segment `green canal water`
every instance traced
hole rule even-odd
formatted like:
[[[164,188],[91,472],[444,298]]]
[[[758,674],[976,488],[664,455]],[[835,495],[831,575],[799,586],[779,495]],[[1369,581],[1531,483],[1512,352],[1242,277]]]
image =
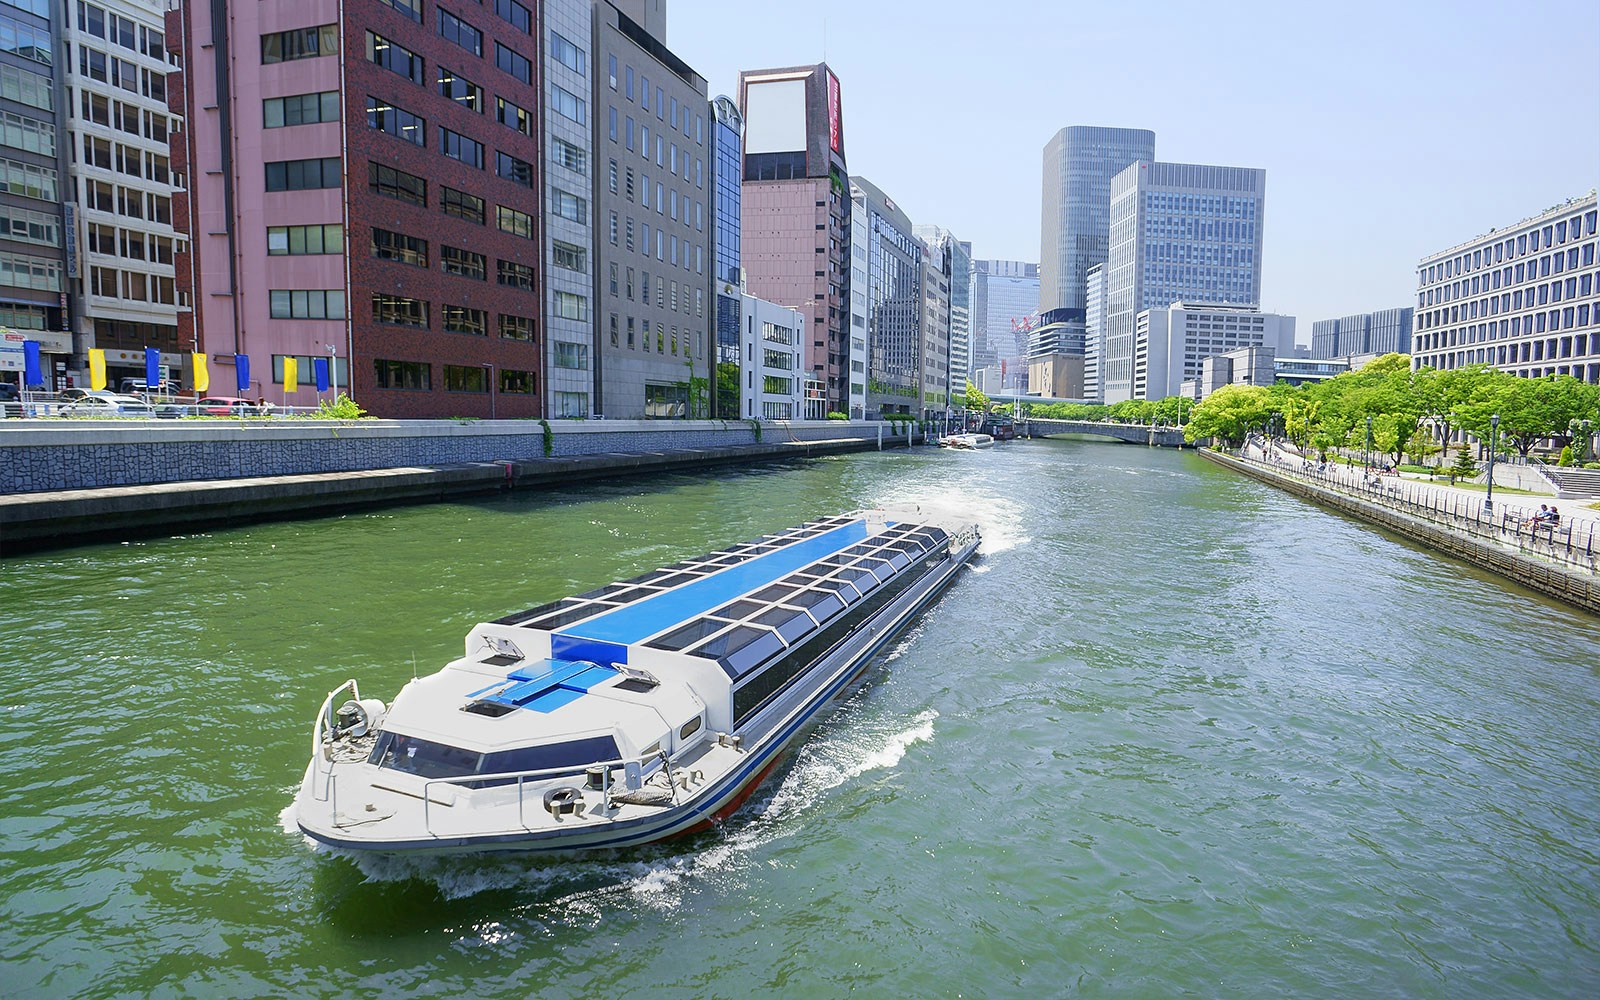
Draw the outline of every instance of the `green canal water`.
[[[0,993],[8,997],[98,996],[799,997],[1111,996],[1588,997],[1600,994],[1600,622],[1183,454],[1104,444],[1041,440],[970,454],[896,452],[576,488],[569,493],[407,508],[40,555],[0,562]],[[982,522],[986,553],[724,828],[652,849],[558,862],[502,857],[361,864],[309,848],[281,818],[309,754],[311,718],[326,691],[350,675],[382,698],[456,654],[471,624],[839,509],[909,497],[961,503]]]

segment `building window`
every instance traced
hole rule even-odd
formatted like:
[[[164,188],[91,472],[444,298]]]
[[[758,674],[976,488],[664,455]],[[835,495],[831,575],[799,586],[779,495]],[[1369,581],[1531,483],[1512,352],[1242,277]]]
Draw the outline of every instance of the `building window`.
[[[0,65],[0,96],[43,110],[54,110],[54,85],[50,76],[38,74],[11,65]]]
[[[34,257],[24,254],[0,253],[0,285],[57,292],[61,291],[64,268],[60,261]],[[115,284],[116,271],[112,270],[109,274],[111,290],[98,292],[115,298]]]
[[[439,35],[477,56],[482,56],[482,35],[479,30],[444,9],[437,9]]]
[[[584,101],[558,85],[551,83],[552,107],[560,114],[579,124],[584,124],[586,120],[586,111]]]
[[[308,255],[337,254],[343,252],[343,224],[324,224],[277,227],[269,227],[267,231],[269,255]]]
[[[272,192],[335,188],[341,186],[342,180],[340,159],[336,157],[326,158],[269,162],[265,164],[266,190]]]
[[[533,135],[533,118],[531,113],[517,105],[497,96],[496,101],[497,120],[503,125],[530,137]]]
[[[446,156],[478,169],[482,169],[484,162],[484,146],[477,141],[446,128],[440,127],[441,152]]]
[[[553,314],[559,318],[581,321],[586,321],[588,317],[588,302],[584,296],[556,289],[554,293],[554,303]]]
[[[486,281],[486,256],[464,249],[441,245],[440,250],[441,269],[446,273]]]
[[[582,273],[586,273],[586,250],[579,246],[558,241],[553,241],[553,262],[557,267]],[[612,265],[614,271],[616,265]]]
[[[557,32],[552,30],[550,51],[555,60],[581,75],[586,75],[586,54],[583,50]]]
[[[561,190],[552,188],[552,211],[559,217],[581,224],[586,224],[587,214],[585,201],[577,196]]]
[[[448,364],[443,366],[445,391],[450,392],[484,393],[488,392],[488,368],[480,366],[461,366]]]
[[[558,137],[552,137],[552,159],[559,164],[580,175],[586,175],[586,151],[580,147],[566,141]]]
[[[462,306],[445,305],[441,306],[443,329],[447,332],[459,333],[477,336],[487,336],[487,313],[483,310]]]
[[[375,381],[378,388],[431,391],[431,365],[425,363],[375,359]]]
[[[474,112],[482,113],[483,108],[481,88],[453,71],[440,67],[438,71],[438,86],[441,95]]]
[[[588,345],[556,341],[553,345],[554,349],[554,365],[559,368],[575,370],[588,370]]]
[[[509,369],[500,369],[498,390],[505,394],[531,394],[537,390],[537,375],[533,372]]]
[[[531,64],[528,58],[496,41],[495,56],[495,62],[498,69],[514,77],[525,84],[531,84],[532,79]]]
[[[369,126],[390,135],[404,140],[418,146],[425,146],[425,120],[410,112],[392,105],[382,99],[369,96],[367,104],[367,119]]]
[[[529,8],[514,0],[495,0],[494,4],[496,14],[501,18],[526,34],[531,34],[532,17]]]
[[[378,195],[397,199],[425,207],[427,203],[427,183],[425,179],[370,160],[368,165],[369,183],[369,190]]]
[[[445,213],[481,225],[485,224],[485,202],[482,198],[444,186],[441,190],[441,210]]]
[[[264,65],[334,54],[338,51],[338,27],[335,23],[315,27],[271,33],[261,36],[261,57]]]
[[[371,255],[377,258],[399,262],[425,268],[429,266],[427,241],[412,236],[374,227],[371,231]]]
[[[497,206],[497,227],[502,231],[530,239],[534,237],[533,220],[531,215],[505,206]]]
[[[343,290],[298,289],[294,290],[270,290],[269,295],[269,307],[271,319],[343,319],[345,315],[345,296]]]
[[[326,91],[263,100],[264,128],[274,128],[315,123],[340,121],[339,95],[337,91]]]
[[[402,47],[368,30],[366,34],[366,56],[369,61],[419,85],[424,82],[424,61],[421,57]]]
[[[381,0],[394,9],[418,24],[422,23],[421,0]]]
[[[534,331],[534,323],[533,318],[506,314],[499,314],[499,330],[501,338],[505,339],[528,342],[533,342],[535,338]]]
[[[529,188],[534,186],[533,168],[531,164],[509,154],[496,150],[496,170],[497,176]]]
[[[534,272],[532,267],[500,258],[497,262],[497,283],[502,286],[510,287],[530,292],[534,291]]]
[[[372,320],[376,323],[426,329],[429,325],[428,316],[428,303],[422,300],[379,293],[374,293],[371,298],[372,308]]]

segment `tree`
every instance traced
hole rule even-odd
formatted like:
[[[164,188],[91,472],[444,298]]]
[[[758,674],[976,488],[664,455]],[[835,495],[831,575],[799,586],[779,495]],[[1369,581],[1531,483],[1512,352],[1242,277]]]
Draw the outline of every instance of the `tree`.
[[[965,388],[965,404],[967,409],[985,413],[989,408],[990,402],[988,397],[983,393],[968,379]]]
[[[1264,423],[1271,411],[1269,389],[1260,386],[1228,385],[1220,388],[1194,408],[1190,422],[1184,428],[1185,440],[1192,442],[1201,438],[1216,438],[1232,443],[1241,442],[1250,426]]]
[[[1468,448],[1460,448],[1456,454],[1456,460],[1450,471],[1453,479],[1472,479],[1477,473],[1476,466]]]

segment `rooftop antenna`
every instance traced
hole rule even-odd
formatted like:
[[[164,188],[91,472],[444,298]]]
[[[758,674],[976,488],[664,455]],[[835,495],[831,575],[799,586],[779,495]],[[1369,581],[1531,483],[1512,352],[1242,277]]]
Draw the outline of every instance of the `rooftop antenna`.
[[[828,38],[827,23],[827,17],[825,12],[822,16],[823,40],[823,48],[824,62],[827,62],[827,42]]]

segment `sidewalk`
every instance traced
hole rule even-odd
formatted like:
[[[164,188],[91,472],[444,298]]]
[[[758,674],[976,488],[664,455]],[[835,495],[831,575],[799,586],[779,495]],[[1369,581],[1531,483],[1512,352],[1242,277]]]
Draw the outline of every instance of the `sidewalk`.
[[[1600,511],[1587,505],[1595,501],[1574,500],[1562,501],[1550,496],[1540,496],[1521,493],[1497,494],[1494,500],[1494,513],[1498,516],[1507,513],[1513,514],[1517,520],[1525,520],[1538,510],[1540,504],[1553,504],[1559,509],[1563,524],[1581,530],[1579,526],[1592,526],[1600,532]],[[1474,498],[1481,504],[1486,494],[1486,485],[1456,486],[1402,473],[1396,477],[1410,497],[1427,496],[1460,500],[1467,497]],[[1250,443],[1242,450],[1245,457],[1278,465],[1291,472],[1302,472],[1305,460],[1299,455],[1278,445],[1272,447],[1270,456],[1266,455],[1258,443]],[[1324,475],[1350,488],[1361,488],[1365,476],[1361,466],[1347,466],[1330,462]],[[1497,486],[1504,485],[1497,474]]]

